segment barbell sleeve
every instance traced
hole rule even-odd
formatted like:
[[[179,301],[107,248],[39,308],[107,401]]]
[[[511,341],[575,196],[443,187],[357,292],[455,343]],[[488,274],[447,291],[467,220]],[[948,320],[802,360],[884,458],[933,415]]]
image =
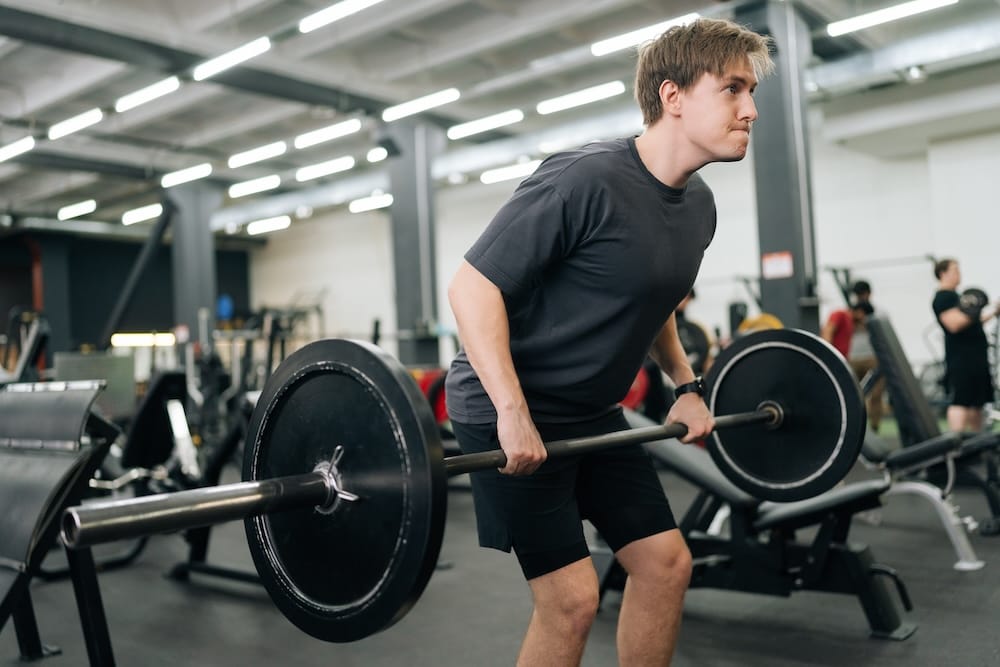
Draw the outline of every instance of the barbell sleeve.
[[[145,496],[122,500],[89,503],[67,509],[62,517],[61,534],[63,542],[70,548],[80,548],[113,541],[207,526],[266,513],[313,505],[320,506],[329,502],[331,489],[328,479],[321,471],[304,474]]]
[[[545,443],[549,458],[555,458],[586,453],[618,446],[648,442],[663,439],[683,437],[688,431],[687,426],[681,423],[667,424],[619,431],[601,435],[562,440]],[[506,455],[501,449],[482,452],[459,455],[444,459],[447,476],[451,476],[495,468],[504,468],[507,463]],[[783,416],[778,406],[766,405],[755,411],[715,417],[715,430],[755,424],[778,425]]]

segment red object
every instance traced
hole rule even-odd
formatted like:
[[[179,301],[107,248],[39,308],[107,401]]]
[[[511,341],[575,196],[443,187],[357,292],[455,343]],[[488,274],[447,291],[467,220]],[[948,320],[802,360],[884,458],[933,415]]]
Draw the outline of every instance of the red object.
[[[417,382],[423,394],[427,397],[438,424],[443,424],[449,420],[446,405],[444,384],[446,369],[438,368],[411,368],[410,373]]]
[[[827,325],[833,327],[832,344],[846,358],[849,352],[850,344],[853,334],[854,328],[854,324],[851,312],[848,310],[837,310],[830,314]]]
[[[624,398],[621,402],[623,406],[632,410],[637,410],[642,406],[649,388],[649,379],[648,375],[644,369],[641,369],[637,375]]]

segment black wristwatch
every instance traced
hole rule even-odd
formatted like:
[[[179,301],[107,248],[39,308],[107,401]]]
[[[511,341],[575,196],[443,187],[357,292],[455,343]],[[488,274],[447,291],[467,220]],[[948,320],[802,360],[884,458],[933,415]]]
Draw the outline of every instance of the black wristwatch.
[[[697,376],[692,382],[686,383],[676,387],[674,391],[675,399],[687,393],[696,393],[700,396],[704,396],[705,390],[703,379],[701,376]]]

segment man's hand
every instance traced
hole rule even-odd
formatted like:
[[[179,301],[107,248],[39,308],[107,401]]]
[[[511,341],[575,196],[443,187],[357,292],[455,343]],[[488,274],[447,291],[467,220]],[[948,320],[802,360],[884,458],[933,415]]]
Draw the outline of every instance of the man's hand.
[[[507,458],[507,465],[499,471],[504,474],[517,475],[527,475],[532,473],[547,459],[547,453],[536,428],[529,415],[526,411],[518,411],[511,413],[498,415],[497,426],[499,443]]]
[[[679,422],[687,426],[688,430],[686,435],[682,438],[680,442],[691,443],[705,438],[714,428],[714,419],[703,400],[697,393],[687,393],[680,396],[672,406],[666,418],[666,424]]]

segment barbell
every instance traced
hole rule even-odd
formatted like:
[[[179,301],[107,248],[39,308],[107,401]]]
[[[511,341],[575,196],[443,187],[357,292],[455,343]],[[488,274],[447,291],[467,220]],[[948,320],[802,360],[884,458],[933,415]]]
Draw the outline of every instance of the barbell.
[[[244,519],[249,548],[260,579],[281,612],[304,632],[325,641],[348,642],[367,637],[394,624],[415,604],[435,568],[443,537],[448,476],[505,466],[502,450],[444,458],[436,422],[416,383],[399,362],[369,343],[332,339],[310,343],[288,357],[266,383],[249,422],[241,483],[121,500],[91,502],[64,512],[61,537],[70,548]],[[762,499],[789,501],[815,496],[838,483],[857,460],[866,423],[863,403],[852,373],[836,350],[814,335],[794,330],[775,330],[748,335],[724,349],[706,377],[706,402],[716,416],[708,447],[719,468],[735,485]],[[550,458],[685,435],[687,427],[678,423],[547,443]]]

